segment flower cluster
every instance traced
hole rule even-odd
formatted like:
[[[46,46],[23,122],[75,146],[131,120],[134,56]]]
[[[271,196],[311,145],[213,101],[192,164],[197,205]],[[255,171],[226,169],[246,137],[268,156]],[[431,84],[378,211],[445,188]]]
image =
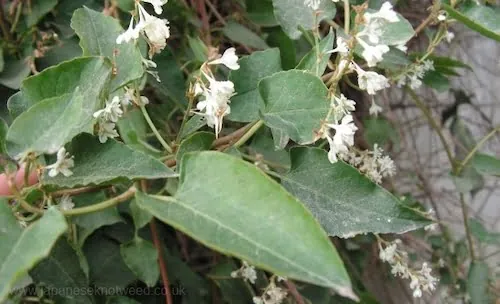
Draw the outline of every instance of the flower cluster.
[[[403,278],[404,279],[410,279],[410,283],[409,287],[413,290],[413,296],[416,298],[422,297],[422,292],[430,292],[435,290],[438,279],[431,275],[432,270],[427,263],[423,263],[420,270],[410,268],[408,261],[408,254],[397,247],[403,243],[398,239],[389,243],[379,239],[379,258],[383,261],[389,263],[391,266],[391,272],[394,276]],[[382,245],[383,241],[385,244],[385,249]]]
[[[234,48],[228,48],[220,58],[210,61],[202,66],[201,73],[208,83],[198,80],[193,87],[193,96],[202,96],[196,106],[198,111],[195,113],[204,117],[208,126],[214,128],[217,138],[222,129],[223,121],[223,117],[230,114],[230,98],[235,94],[233,81],[217,81],[211,72],[207,67],[207,65],[216,65],[221,64],[232,70],[236,70],[240,68],[239,64],[237,63],[238,59]]]
[[[103,109],[96,111],[93,115],[98,121],[98,126],[97,131],[100,143],[104,143],[110,138],[119,137],[118,133],[115,128],[115,124],[121,116],[122,116],[123,112],[121,108],[121,102],[120,97],[116,96],[110,101],[106,101],[106,105]]]
[[[426,72],[435,70],[433,60],[426,60],[419,64],[414,65],[412,69],[400,77],[397,83],[397,87],[401,87],[407,84],[413,89],[419,88],[422,84],[422,80]]]
[[[279,287],[275,284],[274,280],[271,280],[270,284],[267,286],[263,294],[259,297],[253,297],[253,300],[254,304],[279,304],[283,302],[286,298],[287,296],[287,292],[283,289]]]
[[[365,24],[363,28],[356,36],[356,40],[363,48],[362,56],[366,61],[369,67],[373,67],[374,66],[383,59],[383,55],[389,51],[389,46],[385,44],[381,43],[381,37],[384,32],[384,27],[389,23],[399,22],[399,18],[393,8],[391,2],[385,2],[381,7],[379,11],[371,13],[367,11],[364,15]]]
[[[46,170],[49,170],[48,174],[50,177],[54,177],[58,175],[60,173],[67,177],[72,175],[74,173],[69,169],[73,167],[74,167],[74,161],[73,156],[69,156],[71,155],[65,151],[67,150],[63,147],[62,147],[58,150],[57,155],[57,159],[55,163],[51,165],[45,167]]]
[[[136,6],[140,20],[134,25],[134,16],[132,16],[127,30],[116,38],[116,44],[127,43],[138,38],[141,33],[143,34],[149,43],[150,47],[150,54],[159,53],[166,47],[166,42],[170,35],[170,30],[168,26],[169,22],[165,19],[161,19],[148,13],[140,3],[140,1],[136,1]],[[166,0],[142,0],[143,2],[147,2],[153,5],[156,14],[161,14],[163,5],[168,1]]]
[[[238,278],[238,277],[242,278],[247,281],[254,285],[257,278],[257,274],[255,269],[254,266],[249,265],[246,261],[242,261],[242,265],[241,268],[235,271],[231,272],[231,277],[234,278]]]
[[[75,205],[69,195],[63,195],[59,202],[59,208],[64,211],[71,210]]]
[[[396,172],[396,168],[392,159],[388,156],[383,154],[383,150],[375,143],[373,151],[368,150],[362,151],[351,150],[346,153],[343,153],[339,155],[341,159],[355,167],[373,181],[377,183],[381,183],[383,178],[393,176]]]

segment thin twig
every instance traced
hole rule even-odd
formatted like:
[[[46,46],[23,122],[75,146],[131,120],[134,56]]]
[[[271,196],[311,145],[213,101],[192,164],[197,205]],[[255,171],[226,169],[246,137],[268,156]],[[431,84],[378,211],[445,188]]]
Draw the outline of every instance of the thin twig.
[[[163,284],[165,290],[166,304],[173,304],[170,289],[170,285],[167,271],[166,264],[164,260],[162,244],[161,244],[158,233],[155,221],[155,217],[149,223],[153,241],[154,245],[158,252],[158,261],[161,275]]]
[[[290,281],[286,280],[285,283],[290,293],[294,298],[297,304],[305,304],[305,303],[302,297],[298,291],[294,283]]]

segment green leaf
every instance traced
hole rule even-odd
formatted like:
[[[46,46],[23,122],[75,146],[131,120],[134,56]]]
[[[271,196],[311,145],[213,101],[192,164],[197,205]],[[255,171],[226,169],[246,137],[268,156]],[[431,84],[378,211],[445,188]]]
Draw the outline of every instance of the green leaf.
[[[354,168],[340,161],[332,165],[328,160],[327,152],[318,148],[298,147],[291,150],[292,167],[288,173],[282,176],[282,184],[289,192],[306,204],[330,236],[336,236],[347,238],[363,233],[402,233],[420,228],[431,223],[427,219],[405,206],[395,197],[383,188],[374,183]]]
[[[27,27],[30,27],[35,25],[58,4],[58,0],[38,0],[33,2],[32,3],[32,4],[27,11],[26,15],[25,20]]]
[[[500,14],[496,11],[489,7],[485,6],[475,6],[459,11],[453,8],[449,5],[443,3],[442,6],[448,13],[450,17],[456,19],[471,29],[479,33],[484,36],[495,40],[500,42]]]
[[[49,208],[41,219],[22,231],[19,236],[20,228],[7,203],[3,202],[0,205],[0,213],[2,229],[0,235],[0,243],[2,244],[0,252],[1,261],[0,268],[0,303],[5,300],[13,284],[42,259],[48,256],[52,247],[58,238],[66,231],[67,227],[66,221],[64,217],[57,208]]]
[[[315,12],[305,4],[303,0],[273,0],[274,14],[281,26],[290,38],[294,39],[298,39],[302,33],[299,28],[306,30],[311,30],[316,27],[315,20],[316,18],[318,22],[324,19],[333,19],[336,13],[336,7],[334,2],[330,1],[322,1],[319,10],[321,12],[318,17],[315,17]]]
[[[134,222],[135,228],[136,233],[141,228],[148,224],[153,218],[152,214],[140,208],[137,204],[135,199],[133,199],[130,204],[130,209],[132,217]]]
[[[475,219],[471,218],[470,220],[469,218],[469,224],[471,233],[476,237],[479,242],[492,245],[500,245],[500,233],[496,232],[491,232],[487,231],[481,223],[481,222]]]
[[[79,263],[79,259],[76,253],[66,240],[61,237],[57,242],[47,258],[41,261],[34,269],[30,271],[30,275],[37,284],[42,284],[46,287],[55,290],[62,290],[69,291],[56,295],[57,304],[59,301],[70,300],[74,303],[89,304],[94,303],[92,295],[83,293],[71,292],[70,291],[82,290],[88,287],[88,280]]]
[[[155,285],[159,278],[160,273],[157,261],[158,257],[158,253],[153,244],[138,237],[135,237],[133,241],[127,244],[122,244],[120,247],[120,251],[124,261],[127,265],[136,275],[140,280],[146,283],[149,287],[153,287]]]
[[[125,144],[130,147],[134,149],[148,154],[155,157],[159,157],[163,154],[154,147],[149,144],[148,141],[147,135],[149,128],[145,119],[140,109],[136,109],[138,108],[128,111],[118,120],[117,125],[119,132],[120,136]]]
[[[0,118],[0,154],[5,154],[6,152],[6,137],[8,129],[8,126],[4,119]]]
[[[98,232],[89,237],[84,246],[83,251],[88,262],[90,272],[89,273],[91,283],[98,287],[105,288],[115,288],[122,289],[131,283],[136,279],[135,275],[131,272],[123,260],[120,251],[120,245],[113,239]]]
[[[422,78],[423,83],[430,87],[435,89],[439,92],[444,92],[450,89],[450,83],[448,78],[442,74],[436,71],[427,71],[425,75],[423,79]]]
[[[71,169],[74,174],[68,177],[61,175],[52,178],[45,174],[43,178],[42,183],[46,185],[56,185],[62,187],[66,187],[83,186],[91,184],[99,184],[121,178],[132,180],[137,179],[157,179],[175,176],[175,173],[160,161],[142,152],[136,151],[121,143],[115,140],[111,139],[102,145],[98,139],[88,134],[81,134],[72,141],[71,146],[68,151],[74,158],[75,166]]]
[[[275,47],[279,48],[282,65],[283,69],[286,70],[293,69],[296,65],[296,55],[295,42],[286,35],[280,27],[273,27],[266,31],[268,35],[266,41],[270,47]]]
[[[282,70],[281,66],[280,53],[278,49],[274,48],[263,51],[253,52],[251,55],[243,57],[239,60],[240,69],[230,72],[229,78],[234,84],[237,95],[231,97],[231,112],[228,116],[229,120],[241,122],[251,122],[259,119],[259,111],[263,103],[257,88],[260,80]]]
[[[148,83],[158,90],[162,94],[172,99],[176,104],[186,108],[187,103],[186,100],[186,87],[184,75],[180,66],[177,62],[172,53],[168,50],[164,50],[159,54],[155,55],[154,60],[157,65],[156,69],[161,82],[158,82],[155,78],[150,75]]]
[[[167,268],[169,272],[169,277],[171,284],[179,285],[178,289],[173,289],[173,292],[183,293],[183,299],[185,303],[194,304],[206,304],[210,303],[207,299],[210,294],[209,290],[211,287],[205,279],[197,273],[187,264],[180,258],[178,256],[171,254],[168,249],[164,247],[163,250]]]
[[[327,89],[320,78],[306,72],[295,70],[280,72],[264,79],[259,84],[259,90],[265,105],[262,115],[263,120],[270,128],[280,130],[290,138],[300,144],[306,144],[314,142],[315,138],[315,131],[320,129],[321,122],[326,116],[329,109],[329,102],[327,98]]]
[[[21,59],[19,60],[10,58],[6,58],[4,63],[4,67],[2,72],[0,72],[0,84],[12,89],[16,90],[20,88],[22,82],[31,72],[31,70],[26,59]]]
[[[282,167],[286,168],[290,167],[290,157],[288,152],[282,149],[278,150],[275,147],[274,142],[271,136],[271,133],[268,128],[262,128],[253,138],[251,143],[248,147],[251,152],[255,154],[261,154],[265,160],[278,165]]]
[[[177,163],[179,164],[181,160],[183,155],[189,152],[193,152],[200,151],[210,150],[212,144],[215,139],[215,135],[210,132],[198,132],[191,135],[182,141],[178,149],[176,157]]]
[[[273,27],[278,25],[278,24],[274,15],[273,9],[272,0],[246,0],[247,17],[254,23],[261,26],[266,27]]]
[[[92,57],[90,58],[81,58],[58,65],[26,80],[23,84],[21,100],[39,101],[14,120],[7,134],[7,149],[10,156],[14,157],[27,152],[53,153],[79,133],[84,132],[93,132],[93,119],[92,115],[101,105],[100,95],[107,82],[111,70],[107,61],[102,58]],[[80,73],[71,75],[69,71],[81,67]]]
[[[399,19],[398,22],[389,23],[384,26],[383,32],[380,38],[380,43],[388,45],[401,45],[405,44],[412,38],[415,33],[412,26],[408,20],[404,18],[401,14],[397,14]]]
[[[396,128],[387,120],[383,118],[369,118],[363,121],[365,128],[364,136],[370,146],[372,146],[377,143],[379,146],[383,146],[387,143],[391,143],[397,147],[399,147],[400,138]]]
[[[188,36],[188,43],[190,48],[193,53],[195,58],[200,62],[204,62],[208,60],[208,49],[207,47],[202,40],[198,37],[192,37]]]
[[[98,76],[98,81],[107,82],[99,75],[110,72],[109,62],[97,57],[86,57],[84,58],[77,58],[47,69],[36,75],[30,77],[23,81],[21,89],[21,95],[17,100],[9,101],[9,109],[14,117],[16,117],[37,103],[48,99],[70,94],[74,92],[78,87],[83,91],[89,92],[96,99],[104,85],[92,80]]]
[[[322,39],[318,45],[318,47],[314,46],[302,59],[297,66],[296,69],[308,71],[317,76],[320,77],[323,75],[328,63],[331,54],[325,54],[333,49],[334,37],[334,33],[332,29],[331,29],[327,36]],[[318,49],[319,51],[320,60],[318,63]]]
[[[487,263],[480,261],[473,261],[470,267],[467,280],[467,291],[470,297],[471,304],[487,304],[492,302],[488,293],[489,275],[489,269]]]
[[[493,156],[485,154],[478,153],[477,152],[472,159],[472,165],[479,173],[489,175],[500,176],[500,159],[497,158]]]
[[[396,48],[392,47],[391,47],[389,51],[383,55],[383,60],[377,65],[379,68],[388,70],[393,71],[398,71],[405,68],[407,66],[411,64],[411,61],[408,59],[406,54],[402,51]]]
[[[79,37],[84,56],[92,55],[101,56],[105,56],[111,59],[117,69],[117,73],[112,80],[111,87],[111,91],[123,86],[135,79],[139,78],[143,75],[144,71],[142,63],[142,56],[139,49],[132,43],[116,44],[116,39],[123,30],[119,23],[116,19],[85,7],[75,11],[71,20],[71,26],[75,31]]]
[[[270,48],[263,39],[246,27],[238,23],[233,21],[228,21],[222,30],[225,36],[235,42],[257,49],[265,49]]]
[[[163,221],[182,231],[205,245],[223,253],[241,258],[252,264],[282,276],[332,288],[342,295],[354,298],[348,276],[341,260],[325,233],[311,215],[300,202],[291,196],[278,184],[253,165],[223,153],[212,151],[186,154],[181,163],[180,185],[175,197],[167,197],[148,195],[140,192],[136,194],[138,206],[147,210]]]
[[[111,207],[103,210],[86,214],[75,216],[72,217],[72,222],[84,230],[80,234],[78,240],[81,246],[85,242],[86,238],[99,228],[103,226],[111,225],[124,221],[120,216],[116,207]],[[88,206],[107,199],[105,193],[101,191],[102,192],[82,194],[72,198],[76,208]]]
[[[199,115],[195,115],[188,119],[188,120],[185,124],[183,129],[181,131],[179,138],[182,139],[186,138],[189,135],[195,132],[200,129],[206,125],[206,121],[203,116]]]

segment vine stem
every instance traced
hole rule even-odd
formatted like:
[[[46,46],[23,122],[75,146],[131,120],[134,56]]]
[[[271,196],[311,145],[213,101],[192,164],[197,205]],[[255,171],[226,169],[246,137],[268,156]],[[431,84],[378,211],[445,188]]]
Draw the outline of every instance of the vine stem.
[[[466,205],[463,193],[459,193],[463,219],[465,232],[466,233],[467,241],[469,246],[469,250],[472,261],[476,260],[472,237],[470,230],[468,219],[468,212],[467,205]]]
[[[66,216],[80,215],[100,211],[117,205],[128,200],[133,197],[136,191],[136,187],[130,187],[127,191],[117,196],[99,203],[91,205],[84,207],[76,208],[69,210],[65,210],[61,212]]]
[[[158,252],[158,261],[161,275],[163,284],[165,290],[166,304],[172,304],[172,300],[168,275],[165,261],[164,259],[162,245],[160,241],[156,225],[155,218],[153,217],[149,224],[152,236],[153,242]]]
[[[145,106],[140,106],[140,108],[148,124],[157,138],[160,143],[167,152],[171,154],[172,152],[173,154],[173,150],[162,137],[159,132],[157,128],[155,126],[146,110]]]
[[[417,106],[422,112],[426,117],[431,126],[437,133],[443,145],[452,168],[454,167],[455,161],[453,155],[449,146],[445,139],[444,135],[441,130],[441,128],[434,119],[430,111],[426,106],[420,99],[416,94],[415,91],[408,87],[406,87],[407,92],[408,92],[414,101]]]
[[[477,152],[479,148],[481,148],[496,132],[500,131],[500,126],[498,126],[491,131],[478,142],[473,149],[472,149],[461,163],[457,169],[457,174],[460,174],[463,169]]]
[[[344,0],[344,27],[345,33],[349,34],[350,28],[350,5],[349,0]]]
[[[237,148],[241,146],[261,128],[264,123],[262,120],[259,120],[236,142],[233,146]]]
[[[305,303],[302,297],[298,291],[294,283],[290,281],[286,280],[285,283],[290,293],[294,298],[297,304],[305,304]]]

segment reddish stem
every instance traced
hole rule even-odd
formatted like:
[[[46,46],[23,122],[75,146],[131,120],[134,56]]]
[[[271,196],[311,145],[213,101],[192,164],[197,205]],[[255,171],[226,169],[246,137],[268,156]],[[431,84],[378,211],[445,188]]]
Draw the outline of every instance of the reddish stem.
[[[158,252],[158,261],[163,284],[165,290],[166,300],[166,304],[173,304],[170,290],[170,285],[167,272],[166,264],[164,260],[163,251],[162,245],[159,238],[157,229],[155,221],[155,217],[149,222],[151,232],[152,234],[153,242]]]

